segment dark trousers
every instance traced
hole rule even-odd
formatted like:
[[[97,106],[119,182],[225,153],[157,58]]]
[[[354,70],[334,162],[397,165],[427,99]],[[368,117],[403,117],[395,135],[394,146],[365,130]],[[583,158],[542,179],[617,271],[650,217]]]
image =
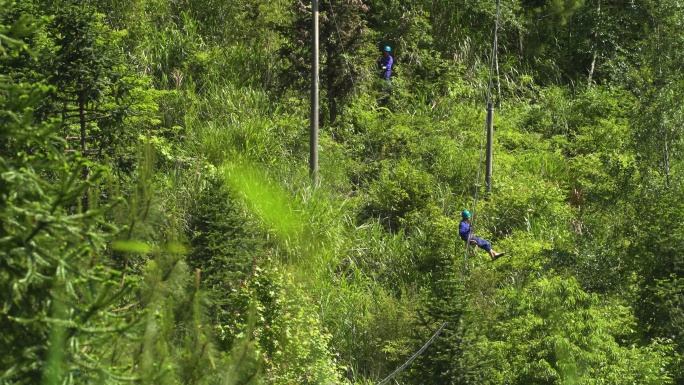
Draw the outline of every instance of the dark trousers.
[[[477,246],[482,249],[488,252],[492,249],[492,246],[490,241],[481,238],[476,236],[471,236],[470,239],[476,241]]]
[[[391,70],[385,70],[383,74],[383,78],[387,80],[388,85],[391,85]]]

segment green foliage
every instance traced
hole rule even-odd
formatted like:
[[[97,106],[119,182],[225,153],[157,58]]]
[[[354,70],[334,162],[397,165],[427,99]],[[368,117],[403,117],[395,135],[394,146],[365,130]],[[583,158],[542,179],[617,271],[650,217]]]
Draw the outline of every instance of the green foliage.
[[[207,316],[213,325],[219,349],[228,352],[235,341],[235,336],[227,331],[227,325],[236,324],[235,313],[247,314],[248,309],[238,302],[236,296],[240,286],[245,284],[247,276],[252,267],[252,261],[260,256],[259,246],[254,236],[254,230],[250,231],[246,220],[242,218],[239,207],[218,178],[214,176],[208,179],[195,208],[189,212],[191,220],[187,229],[189,242],[192,249],[186,259],[189,266],[201,271],[203,287],[208,297]]]
[[[340,378],[329,344],[331,337],[321,326],[319,318],[316,314],[310,296],[304,293],[301,286],[294,281],[292,276],[276,265],[268,256],[255,262],[248,279],[242,282],[239,288],[234,288],[238,306],[241,302],[253,311],[239,314],[240,306],[235,307],[237,322],[229,327],[236,338],[245,338],[253,342],[237,348],[243,350],[244,359],[260,363],[261,368],[239,374],[234,380],[249,384],[253,377],[267,383],[280,384],[300,383],[305,384],[335,384],[344,383]],[[251,323],[255,325],[253,329],[245,327]]]
[[[354,266],[350,266],[343,275],[335,277],[330,283],[319,285],[326,294],[320,299],[320,310],[324,321],[331,333],[331,343],[338,355],[348,380],[355,383],[369,379],[376,379],[390,373],[410,353],[417,303],[420,298],[415,291],[406,290],[398,296],[373,281],[372,277],[364,277],[361,270],[354,271]]]
[[[307,172],[310,3],[275,0],[115,0],[65,1],[27,0],[0,12],[0,105],[0,250],[2,347],[8,352],[0,362],[0,382],[19,383],[266,384],[377,382],[403,363],[444,322],[443,335],[396,379],[404,384],[679,383],[682,379],[682,252],[681,105],[681,5],[675,1],[508,1],[484,3],[471,0],[321,2],[323,115],[331,123],[320,130],[320,184],[312,186]],[[496,107],[493,192],[487,195],[480,180],[475,232],[509,254],[493,263],[483,252],[468,254],[457,233],[460,210],[472,209],[479,165],[494,24],[498,16],[500,29],[491,89]],[[375,78],[376,47],[391,45],[397,65],[391,92]]]
[[[18,81],[37,82],[53,85],[48,98],[44,98],[36,107],[37,111],[36,118],[42,121],[59,118],[61,122],[61,134],[69,145],[68,151],[80,151],[84,157],[129,172],[133,169],[135,140],[135,129],[142,131],[155,123],[152,114],[156,111],[152,93],[146,90],[148,85],[144,77],[132,71],[119,48],[124,33],[114,32],[102,23],[102,17],[89,3],[65,1],[53,4],[43,4],[39,1],[24,2],[18,10],[3,15],[3,19],[22,25],[29,23],[37,24],[37,30],[28,40],[33,46],[31,54],[22,53],[2,62],[4,70]]]
[[[379,179],[370,186],[368,205],[364,211],[364,216],[368,218],[377,218],[386,225],[388,229],[396,231],[400,228],[409,215],[426,207],[431,192],[426,187],[431,184],[430,175],[417,169],[409,164],[406,160],[401,160],[398,164],[384,167],[380,172]]]
[[[424,301],[424,305],[419,314],[418,333],[413,336],[413,350],[418,350],[426,341],[427,336],[433,333],[443,323],[445,327],[441,335],[416,361],[407,375],[411,383],[445,383],[458,381],[462,367],[454,362],[464,353],[463,342],[463,326],[462,321],[466,308],[467,295],[464,291],[463,281],[459,279],[456,264],[447,259],[439,260],[430,275],[432,280],[428,285],[428,293]]]
[[[680,241],[681,231],[680,221],[682,210],[679,200],[680,189],[666,190],[662,185],[657,189],[655,188],[640,199],[635,209],[634,218],[644,222],[643,226],[628,226],[631,241],[624,247],[634,258],[634,263],[628,271],[636,273],[633,281],[638,288],[635,292],[635,312],[640,323],[640,328],[648,339],[662,338],[674,341],[676,350],[681,358],[681,333],[679,332],[682,319],[678,310],[682,295],[681,287],[682,267],[679,250],[683,247]],[[679,381],[682,377],[682,373],[678,366],[680,362],[673,362],[673,375]],[[652,231],[659,231],[660,237],[654,237]]]
[[[323,1],[319,2],[320,46],[320,87],[324,90],[329,126],[335,126],[339,115],[358,85],[359,87],[369,79],[369,66],[372,49],[368,41],[369,33],[364,16],[370,9],[364,0],[354,0],[342,2]],[[283,45],[279,53],[280,57],[288,63],[280,77],[284,83],[282,87],[287,88],[294,86],[301,90],[308,88],[306,79],[310,79],[311,65],[308,60],[312,54],[308,29],[312,25],[313,13],[311,6],[300,0],[295,3],[296,19],[284,25],[280,25],[279,29],[287,43]]]
[[[2,360],[2,380],[16,383],[58,383],[77,374],[90,379],[105,378],[119,371],[116,366],[98,362],[97,355],[89,349],[108,344],[118,331],[126,329],[131,321],[116,314],[115,310],[124,296],[135,287],[134,283],[106,265],[103,256],[107,241],[118,232],[117,227],[107,222],[105,216],[110,206],[98,207],[96,197],[91,195],[90,207],[79,207],[80,198],[98,188],[107,170],[97,166],[85,181],[80,179],[83,169],[92,165],[79,155],[64,156],[65,141],[57,135],[56,125],[47,123],[37,124],[33,122],[35,106],[50,89],[30,84],[16,84],[4,77],[1,82],[3,127],[0,137],[1,148],[0,173],[2,180],[0,191],[1,213],[0,242],[2,246],[2,312],[0,318],[3,330],[2,346],[7,353]]]
[[[671,378],[663,370],[668,363],[667,349],[657,345],[638,348],[629,343],[633,322],[628,308],[616,303],[609,302],[601,304],[596,296],[583,292],[572,278],[551,277],[534,281],[522,290],[512,289],[501,291],[502,313],[494,324],[487,321],[490,317],[478,312],[473,314],[471,334],[465,338],[472,341],[473,350],[464,352],[464,366],[469,368],[467,376],[468,381],[492,383],[484,379],[498,378],[497,382],[528,383],[600,383],[597,381],[620,382],[625,381],[657,384],[670,382]],[[477,337],[483,332],[487,337],[483,340]],[[484,367],[482,362],[492,362]]]

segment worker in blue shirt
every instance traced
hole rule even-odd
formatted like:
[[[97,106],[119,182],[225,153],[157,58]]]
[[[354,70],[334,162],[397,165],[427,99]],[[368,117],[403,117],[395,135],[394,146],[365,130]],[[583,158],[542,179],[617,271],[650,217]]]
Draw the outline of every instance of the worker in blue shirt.
[[[385,46],[383,50],[383,56],[379,62],[379,66],[382,70],[382,78],[386,79],[388,85],[391,85],[391,79],[390,81],[392,70],[393,62],[393,58],[390,53],[391,53],[391,49],[389,46]]]
[[[496,253],[492,248],[491,242],[487,240],[478,237],[474,235],[470,234],[470,223],[471,215],[468,210],[462,210],[462,220],[459,227],[459,234],[461,238],[465,241],[475,245],[483,249],[489,253],[493,261],[506,254],[504,252],[500,253]]]

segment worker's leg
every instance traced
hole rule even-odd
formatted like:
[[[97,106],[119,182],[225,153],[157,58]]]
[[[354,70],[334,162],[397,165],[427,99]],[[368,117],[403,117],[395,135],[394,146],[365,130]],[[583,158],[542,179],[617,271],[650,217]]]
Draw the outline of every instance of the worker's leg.
[[[479,247],[488,252],[493,260],[495,260],[501,256],[505,255],[505,253],[496,253],[493,249],[490,241],[474,236],[473,235],[470,239],[475,241],[478,247]]]
[[[488,252],[492,249],[492,246],[490,242],[476,236],[472,236],[471,239],[476,241],[477,246]]]

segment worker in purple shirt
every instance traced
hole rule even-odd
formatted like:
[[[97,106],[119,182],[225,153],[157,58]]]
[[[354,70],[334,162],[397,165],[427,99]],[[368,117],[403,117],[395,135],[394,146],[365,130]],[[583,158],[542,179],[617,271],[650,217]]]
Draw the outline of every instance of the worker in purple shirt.
[[[506,254],[504,252],[500,253],[496,253],[492,248],[491,242],[487,240],[483,239],[469,233],[471,229],[470,225],[471,213],[467,210],[462,210],[462,220],[459,227],[459,234],[461,238],[465,241],[475,245],[483,249],[489,253],[493,261]]]
[[[379,67],[383,70],[382,78],[386,79],[388,85],[391,85],[391,79],[390,81],[392,70],[393,62],[393,58],[390,53],[392,49],[388,46],[385,46],[383,50],[383,56],[379,63]]]

